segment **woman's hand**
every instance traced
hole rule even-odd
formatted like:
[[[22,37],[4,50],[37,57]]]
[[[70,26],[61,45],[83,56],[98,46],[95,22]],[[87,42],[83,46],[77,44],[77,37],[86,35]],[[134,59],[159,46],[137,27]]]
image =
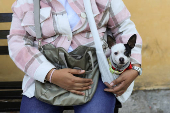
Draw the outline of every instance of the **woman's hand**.
[[[136,70],[130,69],[132,70],[127,70],[120,75],[119,78],[118,78],[115,80],[110,84],[106,82],[105,85],[109,88],[104,89],[104,91],[111,92],[117,95],[116,96],[116,97],[121,96],[127,89],[130,85],[135,79],[138,75],[138,72]]]
[[[91,86],[90,86],[93,82],[92,83],[92,79],[89,79],[77,77],[72,74],[79,74],[81,76],[80,74],[86,73],[85,72],[84,70],[79,70],[66,68],[64,69],[55,70],[52,76],[52,80],[51,81],[52,83],[57,85],[64,89],[65,89],[73,93],[80,95],[84,95],[84,93],[80,91],[83,91],[91,88]],[[47,74],[46,79],[49,80],[51,72],[53,69]]]

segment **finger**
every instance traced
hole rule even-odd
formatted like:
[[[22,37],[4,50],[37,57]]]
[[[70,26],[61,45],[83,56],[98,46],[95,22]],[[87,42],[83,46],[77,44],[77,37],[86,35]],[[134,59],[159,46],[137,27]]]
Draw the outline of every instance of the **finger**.
[[[69,90],[70,92],[78,95],[86,95],[84,93],[79,91],[73,90]]]
[[[113,93],[113,89],[107,88],[105,88],[104,91]]]
[[[87,86],[89,87],[78,88],[74,88],[74,90],[78,91],[82,91],[86,90],[91,89],[91,86]]]
[[[70,69],[67,71],[73,74],[81,74],[85,73],[85,70],[80,70],[74,69]]]
[[[125,86],[124,80],[122,83],[118,85],[113,88],[113,93],[116,93],[122,90],[124,90],[124,86]]]
[[[79,87],[80,88],[89,86],[93,84],[93,82],[88,82],[90,83],[76,83],[75,82],[74,87]]]
[[[125,91],[126,90],[121,90],[123,91],[118,91],[120,92],[116,93],[116,97],[121,96]]]
[[[105,85],[109,88],[113,88],[108,82],[104,82]]]
[[[92,81],[92,79],[83,78],[77,77],[75,77],[75,82],[78,83],[91,83]]]
[[[110,85],[113,87],[114,85],[118,85],[119,84],[123,81],[123,77],[121,76],[119,76],[116,80],[112,81]]]

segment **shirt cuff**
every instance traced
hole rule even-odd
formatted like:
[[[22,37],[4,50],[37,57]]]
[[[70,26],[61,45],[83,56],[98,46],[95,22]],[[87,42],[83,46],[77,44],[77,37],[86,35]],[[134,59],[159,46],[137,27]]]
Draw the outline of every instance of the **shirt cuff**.
[[[41,64],[37,69],[34,75],[34,79],[39,81],[43,83],[44,83],[44,81],[48,72],[53,68],[56,68],[54,65],[49,62],[45,62]]]

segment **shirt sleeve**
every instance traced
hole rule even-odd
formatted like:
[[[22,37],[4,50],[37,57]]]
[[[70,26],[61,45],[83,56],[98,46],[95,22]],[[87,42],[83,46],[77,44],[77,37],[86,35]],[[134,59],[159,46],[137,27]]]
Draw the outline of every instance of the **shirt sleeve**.
[[[37,48],[38,47],[34,47],[34,37],[30,36],[26,31],[21,25],[21,21],[20,20],[15,12],[13,12],[12,22],[11,24],[10,33],[7,37],[8,41],[8,45],[9,55],[19,69],[21,69],[24,73],[32,78],[41,82],[44,82],[46,76],[49,71],[53,68],[55,68],[55,66],[48,61],[45,57]]]
[[[131,15],[130,13],[124,4],[122,0],[112,0],[110,6],[110,8],[109,13],[110,11],[108,26],[111,30],[113,34],[113,35],[116,39],[116,43],[127,43],[130,37],[134,34],[138,35],[137,36],[136,44],[134,48],[132,49],[131,56],[131,63],[134,64],[141,64],[141,55],[142,45],[142,41],[141,37],[136,29],[135,25],[130,19]]]

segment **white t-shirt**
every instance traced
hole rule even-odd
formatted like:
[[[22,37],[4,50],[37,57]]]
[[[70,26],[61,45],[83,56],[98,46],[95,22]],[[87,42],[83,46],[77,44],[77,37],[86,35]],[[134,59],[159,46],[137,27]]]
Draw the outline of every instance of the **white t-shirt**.
[[[72,9],[67,0],[58,0],[64,7],[67,13],[68,18],[71,29],[72,31],[76,25],[77,25],[80,20],[79,16],[78,16],[74,10]],[[74,51],[73,50],[71,46],[70,46],[68,50],[68,52]]]
[[[72,31],[73,29],[76,25],[77,25],[80,20],[79,16],[76,14],[76,12],[72,9],[67,0],[58,0],[64,7],[67,13],[68,18],[70,25]]]

